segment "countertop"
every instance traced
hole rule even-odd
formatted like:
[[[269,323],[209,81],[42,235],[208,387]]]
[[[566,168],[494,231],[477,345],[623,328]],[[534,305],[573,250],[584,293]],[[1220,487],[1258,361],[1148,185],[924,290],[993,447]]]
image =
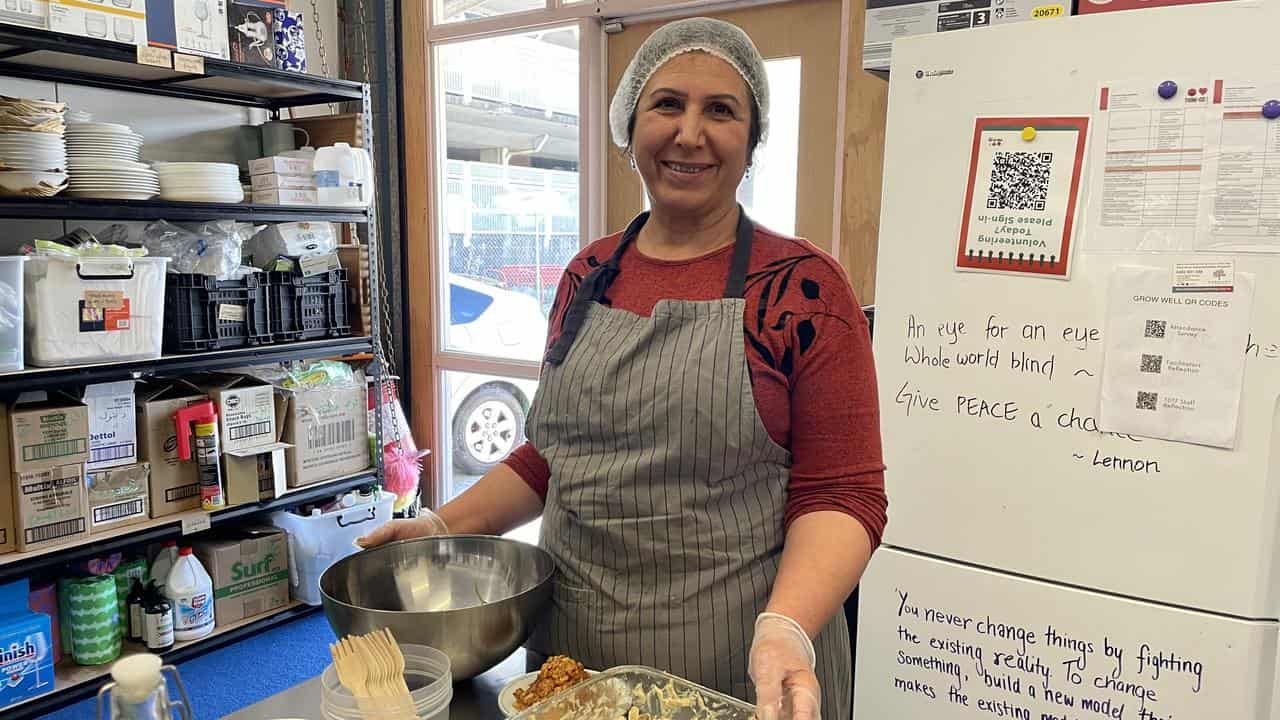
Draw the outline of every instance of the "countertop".
[[[498,706],[497,699],[502,687],[513,678],[526,672],[526,652],[521,648],[493,669],[476,678],[454,685],[454,695],[449,714],[450,720],[504,720],[504,716]],[[324,720],[320,710],[320,678],[316,677],[228,716],[225,720],[276,720],[281,719]]]

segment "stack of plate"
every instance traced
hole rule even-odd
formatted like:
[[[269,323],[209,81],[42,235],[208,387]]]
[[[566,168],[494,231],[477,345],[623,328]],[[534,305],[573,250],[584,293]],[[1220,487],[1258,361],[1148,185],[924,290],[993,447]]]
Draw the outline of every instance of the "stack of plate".
[[[0,195],[14,195],[32,197],[48,197],[56,194],[67,186],[67,158],[63,135],[65,104],[45,101],[0,96]]]
[[[244,198],[238,165],[225,163],[191,162],[167,162],[155,164],[159,177],[161,198],[165,200],[189,202],[240,203]]]
[[[142,200],[154,197],[160,190],[158,177],[150,167],[139,162],[143,138],[126,125],[90,122],[73,122],[68,125],[67,132],[68,159],[71,177],[68,194],[80,197],[129,200]]]

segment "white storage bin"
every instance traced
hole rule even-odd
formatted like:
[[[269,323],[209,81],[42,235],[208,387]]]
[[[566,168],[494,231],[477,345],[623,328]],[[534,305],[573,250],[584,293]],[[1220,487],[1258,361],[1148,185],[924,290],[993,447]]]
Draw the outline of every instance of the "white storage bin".
[[[169,258],[85,258],[75,259],[34,256],[25,265],[25,329],[27,361],[34,366],[58,366],[90,362],[154,359],[161,355],[162,348],[165,275]]]
[[[23,266],[27,259],[23,256],[2,256],[0,260],[0,372],[20,371],[24,368],[23,331]]]
[[[306,517],[287,512],[276,512],[271,515],[271,523],[287,532],[289,537],[289,567],[292,598],[311,605],[321,605],[319,582],[322,573],[336,562],[358,551],[355,541],[391,519],[396,495],[383,490],[372,503],[359,504],[347,509]]]

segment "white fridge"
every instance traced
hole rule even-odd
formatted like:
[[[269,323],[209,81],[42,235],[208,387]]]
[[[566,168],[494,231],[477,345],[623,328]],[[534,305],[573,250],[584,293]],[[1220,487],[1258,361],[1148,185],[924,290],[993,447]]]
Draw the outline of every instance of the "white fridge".
[[[902,39],[893,48],[874,335],[890,503],[888,532],[861,585],[854,705],[854,720],[1015,718],[1037,720],[1266,720],[1279,717],[1277,652],[1280,606],[1280,260],[1280,119],[1267,119],[1248,97],[1280,100],[1280,1],[1239,1],[1104,14]],[[1110,283],[1117,266],[1174,270],[1214,262],[1254,280],[1234,447],[1225,448],[1105,431],[1099,420]],[[970,171],[978,153],[978,118],[1002,118],[1007,126],[1024,117],[1088,119],[1082,170],[1062,273],[961,271]],[[1236,100],[1237,128],[1262,136],[1248,177],[1230,177],[1229,143],[1219,106]],[[1241,213],[1256,213],[1248,229],[1230,225]]]

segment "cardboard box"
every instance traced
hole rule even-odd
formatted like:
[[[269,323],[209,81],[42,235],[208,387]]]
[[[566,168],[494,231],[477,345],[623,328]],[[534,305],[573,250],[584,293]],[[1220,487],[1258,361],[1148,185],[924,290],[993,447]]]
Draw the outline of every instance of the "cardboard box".
[[[217,404],[220,432],[220,451],[224,453],[266,445],[277,441],[277,426],[274,390],[270,385],[246,376],[234,375],[209,376],[198,383]]]
[[[150,514],[154,519],[201,507],[196,462],[179,460],[177,449],[176,426],[173,420],[174,413],[192,403],[209,399],[206,394],[194,386],[181,381],[140,386],[136,392],[140,434],[139,453],[140,459],[150,464]]]
[[[135,395],[135,380],[87,385],[83,396],[89,415],[89,449],[90,457],[87,467],[89,471],[132,464],[137,463],[137,419]]]
[[[27,0],[23,2],[15,3],[12,7],[7,3],[0,3],[0,24],[14,25],[44,30],[49,29],[49,0]],[[0,703],[1,708],[4,703]]]
[[[315,191],[316,187],[313,176],[298,176],[284,175],[277,173],[268,173],[260,175],[252,175],[251,180],[251,186],[254,193],[276,190],[306,190]]]
[[[0,554],[10,553],[16,550],[16,501],[14,495],[14,485],[7,473],[11,465],[11,451],[9,441],[0,441]],[[7,432],[10,425],[8,406],[0,402],[0,427]]]
[[[31,472],[71,464],[83,464],[89,461],[89,426],[87,406],[73,396],[39,391],[21,395],[13,406],[9,408],[10,428],[11,471],[17,473]]]
[[[0,647],[4,652],[0,654],[0,674],[5,680],[0,686],[0,709],[51,691],[54,687],[54,653],[48,650],[54,646],[50,615],[31,611],[28,607],[30,592],[29,581],[24,578],[0,586]]]
[[[1227,0],[1078,0],[1077,14],[1081,15],[1132,9],[1146,9],[1154,7],[1161,7],[1214,2],[1221,2]]]
[[[13,479],[16,499],[17,537],[17,548],[20,552],[62,544],[87,534],[87,501],[84,465],[76,463],[35,471],[15,473]]]
[[[148,43],[156,47],[162,47],[181,52],[223,59],[229,59],[228,16],[226,0],[148,0],[147,13]]]
[[[148,503],[149,494],[150,464],[144,463],[87,472],[86,489],[89,513],[89,534],[94,535],[107,531],[138,524],[150,518]]]
[[[49,17],[49,28],[56,32],[117,42],[130,45],[147,45],[147,23],[146,0],[113,0],[99,4],[92,4],[79,0],[50,0]]]
[[[367,388],[363,373],[355,372],[355,386],[344,388],[327,387],[308,390],[283,391],[277,398],[283,441],[294,446],[286,452],[288,487],[295,488],[362,471],[370,467],[370,453],[368,433]]]
[[[194,552],[212,579],[215,602],[214,616],[219,627],[283,607],[289,602],[289,580],[287,536],[281,529],[267,526],[245,528],[219,539],[194,543]]]
[[[313,161],[310,159],[279,156],[273,156],[251,160],[250,165],[251,176],[274,174],[307,179],[314,185],[314,178]]]
[[[273,443],[268,445],[242,450],[229,451],[223,454],[223,464],[226,501],[229,506],[253,503],[282,496],[287,488],[285,453],[291,446],[286,443]]]
[[[277,19],[276,12],[286,9],[283,0],[229,0],[228,7],[229,48],[231,62],[277,69],[275,35]]]
[[[1034,19],[1071,16],[1073,3],[1069,0],[913,0],[866,0],[866,7],[863,54],[863,66],[865,70],[888,71],[890,67],[892,43],[896,38],[1013,23]]]
[[[267,190],[253,193],[254,204],[294,206],[313,206],[319,204],[316,190]]]

